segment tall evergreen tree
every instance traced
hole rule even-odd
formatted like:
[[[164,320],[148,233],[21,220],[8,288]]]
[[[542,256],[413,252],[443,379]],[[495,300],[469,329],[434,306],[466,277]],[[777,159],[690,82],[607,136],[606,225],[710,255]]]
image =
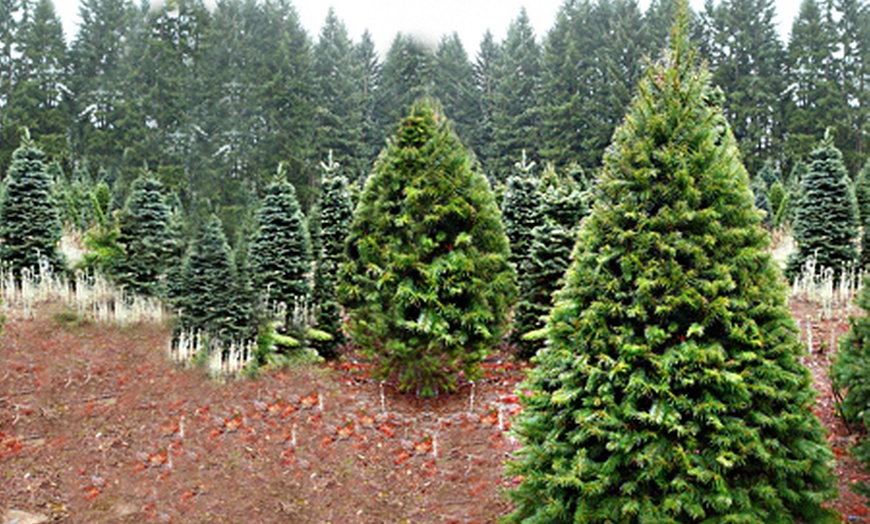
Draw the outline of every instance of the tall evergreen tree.
[[[348,310],[352,339],[378,360],[379,376],[398,376],[400,390],[417,390],[419,395],[429,396],[455,385],[456,373],[462,370],[468,378],[477,375],[477,365],[505,331],[508,313],[515,295],[515,274],[508,260],[508,243],[490,187],[483,176],[472,169],[469,154],[453,132],[451,124],[433,103],[425,99],[415,104],[397,127],[395,137],[380,156],[356,210],[347,244],[348,261],[340,273],[339,297]]]
[[[52,196],[52,181],[46,172],[42,151],[35,146],[29,132],[25,131],[21,144],[15,151],[5,180],[0,215],[0,258],[17,276],[25,269],[37,270],[41,261],[45,260],[53,271],[66,271],[66,259],[59,249],[62,231],[58,207]]]
[[[359,103],[363,121],[362,123],[361,138],[362,146],[360,163],[362,171],[359,178],[363,180],[367,176],[376,157],[383,144],[382,124],[378,121],[377,106],[378,94],[381,82],[381,66],[371,34],[366,30],[354,49],[354,60],[357,66],[358,93],[360,98]]]
[[[472,147],[476,131],[482,117],[480,95],[475,86],[474,70],[458,34],[454,33],[449,36],[444,36],[436,49],[431,94],[442,103],[445,112],[451,115],[456,127],[457,134],[462,141]]]
[[[170,229],[170,208],[165,204],[162,185],[147,174],[137,179],[133,184],[131,192],[118,218],[120,234],[118,240],[122,248],[122,253],[108,269],[114,281],[129,292],[149,296],[162,296],[165,292],[165,279],[170,255],[174,249],[174,241]]]
[[[787,274],[792,280],[801,270],[808,258],[815,256],[819,266],[833,270],[835,276],[857,263],[858,254],[855,244],[858,234],[858,211],[854,192],[844,165],[841,152],[834,146],[832,134],[826,132],[826,137],[811,154],[809,171],[802,179],[803,192],[795,213],[794,238],[798,249],[788,259]]]
[[[711,22],[713,83],[724,90],[726,97],[724,110],[739,144],[748,169],[753,173],[761,168],[765,159],[779,154],[781,132],[779,126],[782,120],[781,95],[784,89],[784,78],[783,74],[784,52],[776,30],[774,0],[724,0],[714,7],[712,3],[707,4],[713,11],[708,15]]]
[[[844,105],[846,101],[838,82],[835,65],[836,33],[829,15],[825,14],[816,0],[802,0],[798,15],[792,24],[788,49],[788,76],[790,84],[786,118],[788,141],[785,145],[785,158],[800,158],[812,149],[814,144],[827,128],[835,124],[845,109]]]
[[[524,385],[524,410],[514,426],[523,446],[508,471],[523,478],[511,495],[517,506],[509,522],[745,522],[749,523],[838,522],[831,511],[821,507],[821,500],[835,495],[830,453],[820,424],[812,412],[814,402],[811,375],[796,358],[801,350],[778,271],[765,251],[770,243],[753,208],[748,176],[722,111],[711,99],[710,77],[689,52],[683,13],[664,59],[650,67],[606,157],[591,214],[583,223],[569,274],[548,323],[549,341]]]
[[[28,127],[35,138],[36,146],[44,151],[48,160],[68,161],[69,157],[69,145],[67,140],[68,114],[64,98],[65,82],[65,69],[67,64],[66,47],[62,25],[51,0],[39,0],[35,2],[25,2],[15,38],[17,55],[15,62],[13,84],[9,86],[10,98],[3,106],[1,130],[4,144],[16,144],[20,127]],[[0,171],[5,172],[12,149],[0,152]]]
[[[385,58],[381,71],[381,83],[379,87],[376,118],[382,125],[381,136],[386,136],[395,122],[401,119],[403,109],[409,107],[418,99],[429,94],[433,78],[434,58],[433,50],[411,35],[398,33],[395,37]]]
[[[254,281],[259,291],[267,294],[269,300],[275,303],[284,302],[290,310],[297,303],[301,305],[308,303],[310,291],[309,278],[312,267],[311,243],[307,222],[298,202],[294,188],[286,179],[280,168],[278,179],[268,186],[255,218],[256,228],[251,244],[251,265],[253,269]]]
[[[540,146],[539,123],[537,108],[541,75],[541,52],[526,10],[522,8],[518,17],[510,24],[505,38],[500,47],[499,60],[497,67],[498,78],[494,88],[492,120],[493,127],[492,156],[488,166],[493,170],[487,174],[496,180],[504,182],[512,172],[512,167],[520,151],[526,150],[532,158],[538,158]]]
[[[855,180],[855,191],[859,223],[862,232],[861,241],[860,263],[862,268],[870,267],[870,162],[867,162],[861,170]]]
[[[492,163],[494,159],[492,140],[494,130],[493,115],[495,108],[496,86],[498,79],[498,65],[500,61],[501,48],[494,38],[491,32],[487,30],[482,38],[477,56],[473,65],[474,80],[475,86],[479,94],[479,101],[481,105],[480,120],[476,126],[475,135],[471,140],[470,145],[480,161],[485,173],[489,174],[493,173],[494,168]]]
[[[316,101],[316,120],[315,139],[317,144],[316,157],[321,158],[325,157],[328,151],[332,151],[336,160],[352,173],[357,174],[366,170],[362,151],[363,109],[360,103],[360,83],[356,76],[362,71],[354,61],[354,46],[343,23],[336,16],[333,8],[330,8],[318,40],[313,50],[313,67]]]
[[[339,173],[340,166],[331,157],[321,166],[324,172],[320,195],[317,207],[316,221],[318,225],[318,235],[314,284],[313,302],[316,307],[316,319],[318,329],[331,335],[332,340],[316,344],[319,354],[326,358],[335,358],[337,354],[335,348],[344,342],[342,327],[341,309],[336,294],[337,274],[344,261],[344,252],[345,242],[349,234],[353,210],[347,179]]]

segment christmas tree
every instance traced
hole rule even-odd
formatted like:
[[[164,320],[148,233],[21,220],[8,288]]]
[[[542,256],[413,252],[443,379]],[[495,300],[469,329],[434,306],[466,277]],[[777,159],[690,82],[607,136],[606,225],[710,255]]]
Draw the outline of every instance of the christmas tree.
[[[20,147],[14,151],[6,179],[0,216],[0,258],[18,277],[25,268],[36,271],[42,261],[47,262],[50,269],[57,271],[66,271],[66,261],[59,249],[59,243],[62,236],[62,229],[59,210],[52,196],[52,181],[46,171],[42,151],[36,147],[26,130]]]
[[[316,312],[317,328],[331,336],[332,340],[314,343],[318,351],[324,358],[333,358],[337,356],[335,348],[344,342],[342,330],[341,308],[337,300],[335,288],[337,272],[344,260],[344,244],[349,233],[353,210],[347,179],[338,173],[339,166],[332,158],[331,153],[327,162],[322,164],[324,175],[317,207],[318,241],[318,250],[316,254],[314,301],[317,307]]]
[[[170,230],[170,210],[164,200],[161,182],[147,176],[142,176],[133,183],[132,188],[118,219],[119,227],[118,241],[122,247],[122,254],[114,260],[109,272],[115,281],[129,292],[152,296],[164,294],[167,265],[175,243]]]
[[[192,242],[182,268],[178,302],[180,309],[180,323],[182,328],[193,331],[200,330],[208,334],[211,340],[227,342],[241,339],[251,330],[249,326],[244,325],[245,319],[236,318],[234,304],[238,288],[235,268],[233,258],[219,219],[213,214],[200,228]]]
[[[870,282],[865,282],[858,298],[858,304],[865,314],[850,319],[851,329],[842,341],[831,369],[832,387],[843,394],[843,401],[840,405],[841,412],[848,421],[862,424],[865,428],[870,426],[870,364],[870,317],[866,316],[870,308]],[[865,437],[853,450],[854,456],[866,465],[870,467],[870,441]]]
[[[594,208],[582,225],[572,263],[548,324],[548,345],[533,361],[536,365],[522,388],[524,409],[514,428],[523,446],[508,469],[523,480],[510,494],[516,505],[508,521],[561,523],[722,522],[771,523],[838,522],[820,503],[834,494],[831,457],[822,428],[812,411],[814,397],[810,374],[796,359],[801,349],[778,270],[765,251],[770,239],[762,228],[736,144],[711,88],[708,70],[697,66],[687,43],[685,1],[669,52],[648,70],[623,123],[616,131],[596,187]]]
[[[854,192],[844,165],[841,152],[834,146],[831,134],[826,132],[826,137],[810,155],[809,171],[802,178],[803,193],[796,209],[794,234],[797,250],[789,258],[786,273],[792,279],[800,272],[808,258],[815,256],[819,266],[832,269],[835,277],[856,263],[859,255],[854,241],[858,236],[858,211]]]
[[[484,177],[472,169],[469,155],[434,102],[425,99],[415,103],[380,156],[353,217],[347,248],[348,262],[341,271],[338,293],[350,316],[350,327],[354,341],[377,359],[380,377],[397,376],[401,391],[416,390],[419,395],[430,396],[454,387],[458,371],[474,378],[478,364],[504,333],[508,313],[515,297],[515,273],[508,261],[508,243],[492,193]]]
[[[257,228],[251,243],[251,263],[255,282],[261,293],[268,292],[268,299],[275,303],[284,302],[288,308],[307,303],[310,287],[308,279],[312,268],[311,244],[306,220],[299,205],[294,188],[279,170],[278,179],[267,187],[264,198],[256,214]]]

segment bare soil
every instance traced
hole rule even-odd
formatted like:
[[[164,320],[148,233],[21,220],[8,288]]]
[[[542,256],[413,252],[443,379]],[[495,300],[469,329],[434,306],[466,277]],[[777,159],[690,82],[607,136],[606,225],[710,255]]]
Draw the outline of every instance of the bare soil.
[[[515,480],[504,477],[503,464],[517,445],[506,431],[519,408],[514,390],[524,373],[506,358],[487,363],[485,379],[463,385],[457,393],[428,401],[396,393],[393,388],[370,379],[365,365],[346,362],[274,372],[253,380],[214,381],[196,369],[182,369],[166,360],[167,330],[160,326],[111,327],[66,319],[47,307],[34,319],[9,319],[0,338],[0,511],[11,508],[42,514],[59,523],[203,522],[230,523],[491,523],[511,510],[503,492]],[[803,329],[812,329],[813,351],[803,360],[815,376],[819,392],[817,414],[830,431],[829,438],[836,455],[841,497],[833,503],[848,522],[870,522],[867,500],[853,492],[849,485],[869,479],[848,451],[860,434],[838,419],[827,374],[834,338],[846,331],[849,311],[835,311],[834,319],[821,321],[813,304],[795,303],[792,308]]]

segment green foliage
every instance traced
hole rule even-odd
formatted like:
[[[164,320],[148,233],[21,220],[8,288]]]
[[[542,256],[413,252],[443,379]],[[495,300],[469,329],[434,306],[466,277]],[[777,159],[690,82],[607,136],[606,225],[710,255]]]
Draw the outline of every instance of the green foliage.
[[[520,298],[514,313],[513,328],[514,332],[513,340],[518,347],[518,357],[526,359],[531,358],[542,346],[546,336],[539,336],[546,324],[546,319],[553,305],[553,294],[564,285],[564,278],[577,237],[577,232],[580,220],[587,210],[587,195],[574,180],[566,176],[559,176],[550,165],[545,172],[540,188],[541,194],[541,223],[531,230],[531,241],[527,258],[519,265],[520,283]]]
[[[246,318],[239,319],[234,314],[233,305],[237,297],[237,274],[230,249],[218,218],[213,214],[200,228],[192,242],[181,271],[181,287],[177,304],[180,309],[180,328],[192,331],[203,330],[212,340],[229,341],[244,338],[250,331],[250,326],[245,325]]]
[[[870,317],[866,316],[870,308],[870,283],[865,279],[864,285],[858,298],[858,305],[864,312],[863,316],[850,318],[850,330],[842,340],[831,369],[832,385],[835,391],[843,394],[843,401],[839,406],[841,414],[848,422],[862,424],[865,428],[870,426]],[[870,441],[865,437],[853,450],[854,456],[870,469]]]
[[[469,378],[477,376],[477,366],[492,345],[498,342],[505,329],[508,313],[515,297],[515,274],[508,260],[508,243],[491,190],[484,177],[472,169],[469,154],[454,133],[449,122],[432,102],[424,99],[415,103],[380,156],[356,210],[347,244],[348,263],[340,271],[338,294],[348,311],[353,339],[378,360],[379,376],[397,376],[400,389],[428,396],[453,387],[459,370]]]
[[[870,266],[870,162],[867,162],[858,174],[854,183],[859,221],[862,230],[861,243],[860,262],[862,267],[866,267]]]
[[[778,271],[765,251],[770,242],[753,207],[748,176],[720,107],[716,104],[708,72],[696,65],[685,38],[685,18],[683,14],[668,54],[649,69],[607,155],[595,190],[595,206],[582,225],[572,263],[548,324],[549,344],[533,360],[536,366],[524,384],[523,411],[513,428],[523,444],[508,472],[523,478],[511,496],[517,506],[507,521],[561,523],[722,522],[775,523],[839,521],[820,502],[835,495],[830,452],[821,426],[812,411],[814,395],[810,373],[797,359],[801,349]]]
[[[506,188],[501,207],[503,224],[510,244],[510,260],[517,270],[524,261],[528,259],[532,241],[532,230],[543,223],[541,192],[539,188],[540,180],[528,169],[508,178]],[[523,151],[523,161],[525,161],[525,151]]]
[[[174,250],[174,239],[170,230],[170,209],[165,203],[162,186],[159,181],[144,174],[133,183],[131,192],[119,214],[118,221],[118,236],[117,240],[121,247],[122,255],[113,259],[112,265],[107,268],[110,275],[114,281],[128,292],[148,296],[165,296],[165,278],[168,270],[169,256]]]
[[[307,222],[298,203],[293,186],[279,173],[279,179],[268,186],[255,218],[256,228],[250,247],[250,254],[255,284],[260,291],[268,294],[267,298],[274,303],[284,302],[288,307],[293,307],[294,302],[307,303],[310,291],[308,279],[312,268],[311,242]]]
[[[857,262],[859,256],[854,242],[858,236],[858,211],[854,192],[842,160],[842,154],[833,144],[832,137],[827,133],[825,138],[811,154],[809,171],[802,179],[803,194],[796,210],[794,233],[797,251],[789,257],[786,273],[792,279],[797,275],[808,258],[815,255],[818,265],[834,270],[835,277]]]
[[[346,178],[338,174],[338,165],[333,162],[330,155],[328,163],[322,165],[324,172],[315,220],[318,225],[318,248],[316,253],[315,286],[313,296],[313,302],[316,308],[316,326],[330,337],[326,340],[314,341],[315,346],[323,357],[330,359],[337,357],[336,347],[345,342],[342,327],[341,309],[336,295],[337,273],[344,261],[344,246],[349,233],[353,212],[353,208]]]
[[[14,151],[5,182],[2,204],[0,208],[0,258],[17,276],[26,268],[37,268],[43,259],[53,271],[66,271],[66,261],[59,248],[62,231],[58,207],[52,196],[52,181],[47,173],[43,161],[44,155],[31,140],[29,132],[25,132],[21,145]]]

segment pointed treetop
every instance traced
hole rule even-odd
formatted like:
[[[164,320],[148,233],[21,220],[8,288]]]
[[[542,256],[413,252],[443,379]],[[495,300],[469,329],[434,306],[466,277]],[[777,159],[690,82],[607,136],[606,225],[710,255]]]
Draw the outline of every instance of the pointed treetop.
[[[333,176],[337,173],[341,165],[340,163],[334,161],[333,156],[333,150],[329,148],[327,160],[326,162],[321,161],[320,166],[323,170],[326,178]]]
[[[536,162],[534,161],[529,162],[527,156],[526,149],[522,149],[522,157],[520,162],[515,163],[515,166],[522,176],[529,176],[536,165]]]

